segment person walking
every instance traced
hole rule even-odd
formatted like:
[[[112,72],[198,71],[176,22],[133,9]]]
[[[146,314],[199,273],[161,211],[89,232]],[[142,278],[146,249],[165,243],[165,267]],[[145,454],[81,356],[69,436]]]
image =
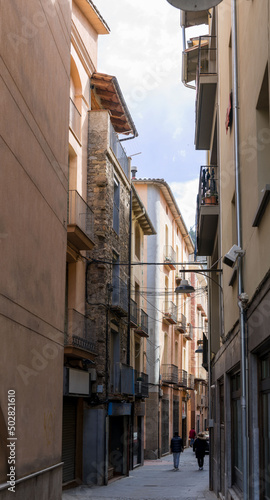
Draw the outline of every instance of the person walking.
[[[197,460],[198,462],[199,470],[203,470],[204,458],[207,444],[206,437],[204,434],[205,433],[199,432],[196,439],[194,442],[194,447],[196,455]]]
[[[176,471],[180,470],[179,469],[180,453],[183,452],[183,442],[181,437],[179,436],[177,430],[175,433],[174,431],[174,436],[171,440],[171,452],[173,453],[174,469]]]
[[[193,447],[195,436],[196,438],[196,433],[194,428],[192,428],[189,433],[190,445],[190,447]]]

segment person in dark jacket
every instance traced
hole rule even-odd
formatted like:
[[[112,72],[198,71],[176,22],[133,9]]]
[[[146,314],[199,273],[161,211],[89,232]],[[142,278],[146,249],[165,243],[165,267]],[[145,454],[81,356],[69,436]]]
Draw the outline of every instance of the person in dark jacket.
[[[175,431],[174,436],[171,440],[171,451],[173,454],[174,465],[174,469],[175,471],[179,470],[179,464],[180,456],[180,452],[183,452],[183,442],[179,435],[178,436],[178,432],[176,432]]]
[[[198,434],[196,439],[194,442],[194,447],[196,455],[196,457],[198,461],[199,470],[203,470],[204,458],[207,445],[206,437],[203,432],[199,433]]]

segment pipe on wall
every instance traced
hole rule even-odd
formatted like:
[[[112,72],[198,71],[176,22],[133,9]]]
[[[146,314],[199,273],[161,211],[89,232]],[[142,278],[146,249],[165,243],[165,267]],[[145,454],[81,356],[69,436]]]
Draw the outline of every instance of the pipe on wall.
[[[242,263],[243,263],[243,256],[240,255],[238,261],[238,289],[240,316],[239,315],[240,331],[241,385],[241,404],[242,426],[242,444],[243,466],[243,496],[244,500],[249,499],[248,463],[248,423],[247,400],[247,382],[248,364],[247,355],[245,313],[241,297],[244,291]],[[240,166],[239,143],[239,117],[238,86],[238,43],[237,20],[237,7],[236,0],[232,0],[231,6],[232,26],[232,40],[233,62],[233,95],[234,139],[235,173],[236,210],[237,234],[237,244],[242,249],[242,229],[241,206],[241,189]]]

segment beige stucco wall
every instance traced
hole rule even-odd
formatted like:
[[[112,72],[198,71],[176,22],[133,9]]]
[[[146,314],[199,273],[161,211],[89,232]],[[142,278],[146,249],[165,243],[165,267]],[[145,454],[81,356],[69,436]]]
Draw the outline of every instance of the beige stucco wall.
[[[85,16],[80,10],[78,6],[76,5],[76,1],[72,0],[72,19],[76,27],[80,34],[80,36],[92,60],[96,69],[97,66],[97,53],[96,49],[97,45],[98,35],[96,31]]]
[[[59,0],[55,2],[24,2],[16,0],[6,3],[2,13],[1,38],[1,193],[1,293],[0,304],[2,360],[0,371],[1,384],[0,395],[2,418],[1,435],[5,438],[1,450],[1,482],[6,482],[7,393],[9,389],[16,389],[16,478],[21,477],[61,462],[62,361],[63,347],[67,198],[68,121],[70,46],[70,26],[71,6],[69,0]],[[51,500],[61,498],[61,474],[52,474],[54,485],[49,492],[49,474],[42,488]],[[23,491],[23,482],[19,488]]]
[[[71,126],[69,130],[69,190],[76,190],[85,201],[87,201],[88,134],[89,126],[89,111],[91,106],[90,97],[90,80],[92,73],[96,68],[97,54],[97,42],[98,34],[77,5],[75,1],[72,2],[71,55],[71,71],[70,94],[75,104],[81,115],[79,137],[74,134]],[[85,314],[85,262],[81,258],[78,262],[68,265],[68,276],[69,280],[68,293],[68,308],[74,309],[82,314]],[[81,253],[85,258],[86,252],[82,251]]]
[[[242,228],[242,246],[246,253],[244,260],[244,285],[245,291],[251,298],[269,267],[269,254],[268,250],[270,242],[269,225],[269,206],[258,229],[252,227],[259,200],[257,150],[263,145],[258,142],[257,113],[256,107],[260,90],[269,56],[268,23],[262,21],[268,19],[268,2],[255,1],[251,2],[239,2],[237,11],[238,19],[239,98],[239,138],[241,190]],[[222,243],[221,254],[224,255],[237,240],[236,235],[235,209],[232,202],[235,192],[234,155],[234,123],[231,130],[226,134],[224,124],[232,82],[231,48],[229,47],[231,24],[231,14],[229,2],[218,7],[218,37],[220,77],[218,92],[220,139],[221,199],[221,215]],[[239,312],[237,304],[237,279],[233,287],[228,286],[233,270],[224,265],[223,280],[225,315],[225,333],[231,329],[238,318]],[[259,30],[253,26],[260,26]]]

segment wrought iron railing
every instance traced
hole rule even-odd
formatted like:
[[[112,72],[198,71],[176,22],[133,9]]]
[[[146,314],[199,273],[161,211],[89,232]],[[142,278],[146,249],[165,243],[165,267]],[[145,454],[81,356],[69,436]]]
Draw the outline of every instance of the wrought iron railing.
[[[189,324],[186,330],[185,335],[186,338],[192,341],[193,339],[193,328],[192,324]]]
[[[140,373],[139,374],[136,370],[135,373],[135,396],[145,398],[145,397],[149,397],[149,392],[148,375],[142,372]]]
[[[198,37],[198,60],[197,75],[199,76],[203,74],[216,74],[217,70],[216,66],[217,56],[217,46],[216,42],[217,38],[213,35],[204,35]]]
[[[176,365],[168,364],[163,364],[162,367],[162,382],[177,384],[178,382],[178,369]]]
[[[178,372],[178,385],[181,387],[187,387],[187,371],[180,369]]]
[[[164,318],[168,320],[170,322],[177,323],[177,306],[171,301],[165,301],[163,305],[164,315],[163,313]]]
[[[191,390],[195,389],[194,388],[194,375],[192,374],[188,374],[187,383],[187,388]]]
[[[148,334],[148,316],[146,312],[142,309],[141,308],[140,323],[141,329],[142,329],[144,333]]]
[[[199,187],[198,198],[198,208],[203,205],[218,205],[218,191],[217,170],[217,166],[201,166],[200,171]]]
[[[90,319],[86,316],[73,309],[68,309],[67,314],[67,319],[66,323],[65,330],[64,342],[65,346],[71,346],[75,347],[91,352],[96,353],[96,344],[94,336],[94,332],[91,327],[91,323]]]
[[[93,212],[87,203],[83,199],[80,195],[76,190],[69,190],[68,209],[68,224],[73,224],[78,226],[89,238],[93,240],[94,236],[94,216]]]
[[[120,310],[126,313],[128,312],[128,288],[127,283],[125,283],[122,279],[117,276],[114,276],[112,282],[113,289],[112,294],[112,307]]]
[[[111,392],[116,394],[134,395],[134,370],[131,366],[120,363],[116,363],[112,366],[111,375]]]
[[[133,324],[137,326],[138,324],[138,310],[137,303],[132,299],[130,299],[130,320]]]
[[[70,101],[69,120],[69,125],[72,130],[78,139],[80,140],[81,136],[81,114],[75,104],[73,100],[70,97]]]
[[[186,324],[187,322],[186,317],[183,313],[179,313],[178,316],[178,326],[184,334],[186,331]]]
[[[170,245],[165,245],[164,248],[164,263],[167,264],[176,264],[176,253],[172,246]]]
[[[112,124],[110,124],[110,146],[118,161],[121,166],[122,169],[128,179],[130,178],[129,165],[128,158],[124,149],[120,141],[119,140],[118,136],[114,129]]]

